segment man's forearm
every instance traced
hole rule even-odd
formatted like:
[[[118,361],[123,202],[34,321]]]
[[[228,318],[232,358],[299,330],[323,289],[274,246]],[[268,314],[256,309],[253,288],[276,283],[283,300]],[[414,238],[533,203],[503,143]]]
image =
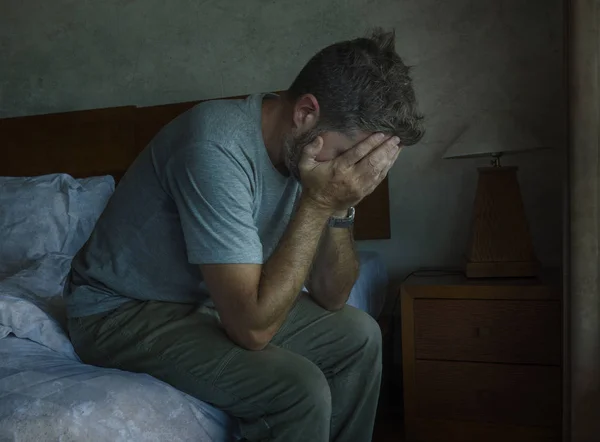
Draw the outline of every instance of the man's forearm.
[[[279,328],[284,321],[307,279],[328,220],[332,212],[316,204],[307,197],[301,197],[298,207],[283,236],[274,252],[263,266],[257,297],[258,325],[267,336],[272,336]]]
[[[309,290],[312,297],[322,306],[330,310],[337,310],[345,305],[359,272],[359,265],[354,246],[352,229],[334,228],[328,228],[322,238],[309,280]]]

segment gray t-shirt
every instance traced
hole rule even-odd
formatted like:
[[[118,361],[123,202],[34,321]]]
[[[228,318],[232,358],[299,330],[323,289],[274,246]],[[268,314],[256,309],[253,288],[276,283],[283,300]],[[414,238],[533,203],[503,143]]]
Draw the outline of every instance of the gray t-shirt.
[[[300,185],[296,180],[282,175],[272,165],[262,138],[261,121],[261,106],[264,95],[254,95],[244,100],[222,100],[202,103],[178,117],[161,130],[135,161],[122,179],[99,220],[89,240],[73,260],[71,278],[66,293],[68,317],[79,317],[109,311],[132,299],[204,304],[211,304],[198,264],[227,263],[264,263],[272,253],[287,226],[300,192]]]

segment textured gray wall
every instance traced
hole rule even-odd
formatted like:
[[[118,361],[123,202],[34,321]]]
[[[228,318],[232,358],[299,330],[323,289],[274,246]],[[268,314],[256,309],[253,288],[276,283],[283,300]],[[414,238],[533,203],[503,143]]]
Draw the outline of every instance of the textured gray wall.
[[[600,68],[600,0],[572,0],[569,19],[570,29],[570,140],[570,290],[566,298],[568,341],[565,349],[568,363],[565,367],[566,379],[565,395],[570,406],[565,411],[567,432],[572,442],[596,442],[600,433],[600,421],[597,416],[600,405]]]
[[[565,141],[562,60],[562,9],[560,0],[276,0],[204,0],[128,0],[7,0],[0,4],[0,117],[130,104],[157,104],[286,88],[307,59],[318,49],[337,40],[358,36],[372,26],[395,27],[398,50],[412,66],[421,106],[428,119],[428,134],[422,143],[405,151],[390,174],[393,240],[361,243],[361,247],[381,251],[395,279],[416,266],[459,265],[465,247],[476,180],[476,167],[486,164],[478,160],[441,160],[444,149],[471,117],[483,109],[513,109],[547,144],[562,148]],[[556,150],[522,155],[507,159],[506,163],[519,165],[521,185],[538,255],[544,263],[559,264],[561,252],[561,156]]]

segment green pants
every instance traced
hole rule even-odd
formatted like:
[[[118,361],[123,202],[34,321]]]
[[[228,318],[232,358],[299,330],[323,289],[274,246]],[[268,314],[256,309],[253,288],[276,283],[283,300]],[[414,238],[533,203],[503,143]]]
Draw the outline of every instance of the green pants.
[[[304,294],[299,298],[284,324],[269,345],[263,351],[248,351],[234,344],[226,335],[217,316],[192,305],[147,301],[132,301],[112,312],[69,320],[69,331],[76,351],[85,363],[149,374],[238,418],[243,436],[250,441],[321,442],[367,442],[371,440],[381,378],[381,335],[378,324],[367,314],[348,305],[338,312],[325,311]]]

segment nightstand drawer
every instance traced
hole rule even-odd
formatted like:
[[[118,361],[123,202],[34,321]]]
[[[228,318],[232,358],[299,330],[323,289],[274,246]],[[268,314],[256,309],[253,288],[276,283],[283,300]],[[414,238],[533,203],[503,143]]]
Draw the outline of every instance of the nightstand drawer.
[[[420,359],[543,364],[560,365],[561,357],[561,322],[560,303],[556,301],[538,300],[489,300],[467,299],[414,299],[415,358]]]
[[[561,372],[560,367],[432,361],[416,361],[415,382],[416,418],[444,419],[517,425],[554,426],[560,425],[561,413],[561,403],[560,392]]]

